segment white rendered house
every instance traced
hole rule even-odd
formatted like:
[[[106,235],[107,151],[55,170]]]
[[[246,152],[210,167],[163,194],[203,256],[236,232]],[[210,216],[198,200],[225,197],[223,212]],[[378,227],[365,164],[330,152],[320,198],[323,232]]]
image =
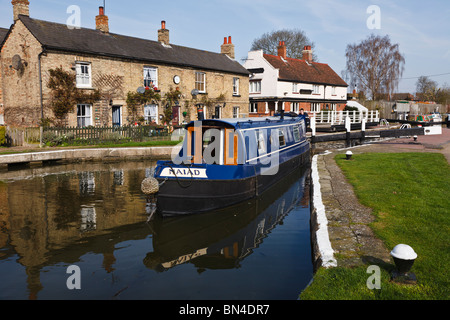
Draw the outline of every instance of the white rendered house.
[[[250,73],[249,95],[250,103],[249,116],[261,116],[272,115],[282,110],[287,113],[292,112],[298,113],[302,108],[308,112],[318,112],[322,110],[332,110],[339,111],[344,109],[347,101],[347,84],[329,65],[312,61],[312,51],[310,46],[305,46],[303,52],[303,59],[293,59],[286,56],[286,45],[280,41],[277,56],[264,54],[262,50],[250,51],[244,66]]]

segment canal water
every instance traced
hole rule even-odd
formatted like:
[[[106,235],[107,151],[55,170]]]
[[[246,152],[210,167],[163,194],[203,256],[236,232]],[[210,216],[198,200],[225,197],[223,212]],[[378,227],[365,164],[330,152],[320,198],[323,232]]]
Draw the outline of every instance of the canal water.
[[[57,299],[76,300],[81,299],[224,300],[295,300],[313,277],[310,236],[309,168],[298,170],[258,198],[223,210],[190,216],[164,219],[156,215],[148,221],[154,203],[141,193],[140,187],[142,180],[151,174],[155,163],[150,161],[134,162],[66,164],[9,171],[0,171],[0,299]]]

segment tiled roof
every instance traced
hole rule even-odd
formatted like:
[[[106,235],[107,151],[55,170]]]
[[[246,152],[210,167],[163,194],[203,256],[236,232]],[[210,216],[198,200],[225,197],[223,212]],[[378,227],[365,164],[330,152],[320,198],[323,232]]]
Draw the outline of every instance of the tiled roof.
[[[170,46],[164,46],[159,42],[111,33],[105,34],[100,31],[86,28],[74,29],[69,29],[66,25],[34,19],[22,15],[18,17],[30,31],[45,48],[49,49],[129,59],[152,63],[158,63],[226,72],[248,75],[249,73],[240,63],[223,54],[211,52],[170,44]]]
[[[349,86],[329,65],[315,62],[308,63],[304,60],[289,58],[283,59],[279,56],[264,54],[264,58],[275,68],[279,69],[279,80],[318,84],[323,84],[339,86]]]

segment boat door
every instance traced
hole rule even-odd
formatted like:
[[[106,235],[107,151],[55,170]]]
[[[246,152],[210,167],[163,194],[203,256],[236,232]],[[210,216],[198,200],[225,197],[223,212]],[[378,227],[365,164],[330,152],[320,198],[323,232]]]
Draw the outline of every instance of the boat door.
[[[121,106],[114,105],[116,106],[112,106],[112,125],[115,126],[121,126]]]

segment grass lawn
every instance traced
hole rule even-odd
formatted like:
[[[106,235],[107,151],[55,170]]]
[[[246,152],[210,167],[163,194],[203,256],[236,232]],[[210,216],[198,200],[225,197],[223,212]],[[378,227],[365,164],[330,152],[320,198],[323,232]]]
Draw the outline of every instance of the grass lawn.
[[[364,205],[373,209],[376,220],[371,226],[378,237],[383,240],[389,249],[401,243],[410,245],[418,255],[412,269],[418,280],[415,286],[400,285],[389,281],[394,264],[380,264],[381,272],[381,289],[367,289],[366,281],[373,274],[366,272],[368,266],[352,268],[342,268],[320,269],[316,274],[312,283],[300,296],[301,300],[316,299],[364,300],[373,299],[421,299],[446,300],[450,298],[448,274],[450,267],[450,239],[449,235],[450,219],[450,167],[442,154],[434,153],[369,153],[365,154],[354,154],[350,162],[342,155],[337,155],[335,159],[349,181],[353,186],[360,202]]]

